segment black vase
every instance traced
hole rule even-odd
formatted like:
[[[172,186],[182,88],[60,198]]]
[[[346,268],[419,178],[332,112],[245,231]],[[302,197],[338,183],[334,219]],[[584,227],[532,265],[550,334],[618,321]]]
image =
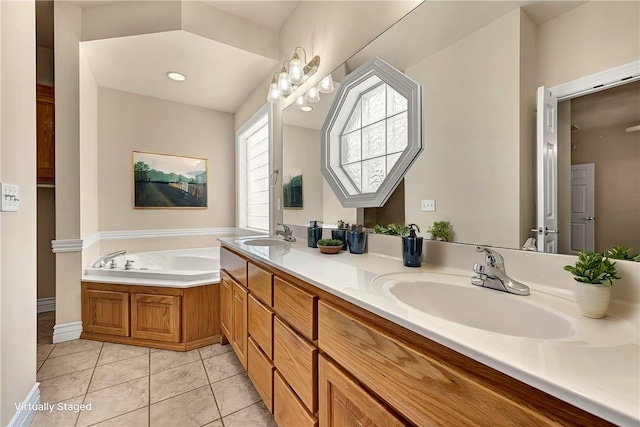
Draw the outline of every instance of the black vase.
[[[351,231],[347,231],[347,236],[348,244],[350,253],[357,254],[363,254],[365,249],[366,241],[366,232]]]
[[[331,233],[332,239],[339,240],[343,242],[342,250],[347,250],[347,230],[343,229],[336,229],[331,231]]]
[[[322,239],[322,227],[307,227],[308,229],[308,247],[315,248],[317,248],[317,242]]]

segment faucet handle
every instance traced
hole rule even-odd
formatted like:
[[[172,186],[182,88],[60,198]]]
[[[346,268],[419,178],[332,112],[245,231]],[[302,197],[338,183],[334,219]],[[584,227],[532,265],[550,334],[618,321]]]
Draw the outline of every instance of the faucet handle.
[[[504,259],[499,253],[484,246],[479,245],[474,248],[478,252],[485,252],[485,263],[489,266],[500,269],[504,270]]]
[[[473,271],[479,275],[485,275],[485,266],[481,264],[476,264],[478,263],[474,264]]]
[[[282,226],[284,232],[287,233],[291,234],[291,230],[289,226],[285,224],[281,223],[277,223],[277,226]]]

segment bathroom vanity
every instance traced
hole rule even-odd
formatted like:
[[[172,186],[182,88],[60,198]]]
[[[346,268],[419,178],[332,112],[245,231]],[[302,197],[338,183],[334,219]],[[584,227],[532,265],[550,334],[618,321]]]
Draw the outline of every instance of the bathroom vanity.
[[[574,325],[574,337],[530,338],[492,332],[424,315],[393,298],[381,277],[390,272],[406,272],[399,259],[370,254],[355,257],[346,253],[329,258],[301,245],[291,245],[287,251],[256,249],[238,239],[221,239],[221,328],[276,421],[280,426],[405,425],[599,425],[637,423],[639,416],[633,408],[639,396],[627,396],[627,401],[607,391],[627,381],[624,367],[613,368],[608,374],[609,382],[596,391],[588,378],[582,378],[584,365],[598,366],[598,360],[580,361],[581,367],[571,368],[575,361],[570,349],[580,345],[588,348],[611,345],[597,342],[598,328],[605,324],[593,324],[595,330],[587,331],[584,324]],[[481,292],[501,297],[504,293],[476,287]],[[630,336],[630,345],[637,351],[637,337]],[[568,354],[558,349],[567,346]]]

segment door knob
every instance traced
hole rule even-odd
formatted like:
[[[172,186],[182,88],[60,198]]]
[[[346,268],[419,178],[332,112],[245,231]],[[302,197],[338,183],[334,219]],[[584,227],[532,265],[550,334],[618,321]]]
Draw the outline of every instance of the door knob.
[[[595,217],[588,216],[584,218],[581,218],[584,220],[591,221],[595,220]]]
[[[536,232],[541,234],[544,233],[545,235],[552,234],[559,234],[559,231],[555,230],[552,230],[546,227],[545,227],[544,231],[541,227],[536,229],[531,229],[532,232]]]

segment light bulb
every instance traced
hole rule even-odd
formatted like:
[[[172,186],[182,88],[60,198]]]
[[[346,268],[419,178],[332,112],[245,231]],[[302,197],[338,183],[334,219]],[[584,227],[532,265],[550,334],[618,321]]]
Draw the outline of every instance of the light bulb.
[[[334,91],[334,83],[331,74],[330,74],[326,76],[318,83],[318,91],[322,93],[330,93]]]
[[[306,106],[301,107],[301,111],[305,112],[309,112],[313,110],[314,109],[310,106],[308,105],[304,105]]]
[[[292,86],[287,73],[285,69],[283,67],[283,71],[280,72],[278,76],[278,80],[277,87],[279,91],[282,95],[286,96],[292,93]]]
[[[318,89],[315,85],[306,92],[305,96],[305,100],[312,103],[318,102],[320,101],[320,97]]]
[[[178,72],[173,71],[170,71],[166,72],[167,77],[175,81],[185,81],[186,79],[185,75],[182,74]]]
[[[283,97],[279,91],[276,82],[275,77],[270,83],[267,97],[267,101],[271,103],[276,103],[280,101]]]
[[[308,105],[303,96],[299,96],[294,102],[294,108],[298,109],[302,109],[303,107],[308,106]]]
[[[289,81],[293,84],[299,84],[303,82],[305,76],[304,69],[304,65],[295,53],[293,58],[290,62],[289,69]]]

